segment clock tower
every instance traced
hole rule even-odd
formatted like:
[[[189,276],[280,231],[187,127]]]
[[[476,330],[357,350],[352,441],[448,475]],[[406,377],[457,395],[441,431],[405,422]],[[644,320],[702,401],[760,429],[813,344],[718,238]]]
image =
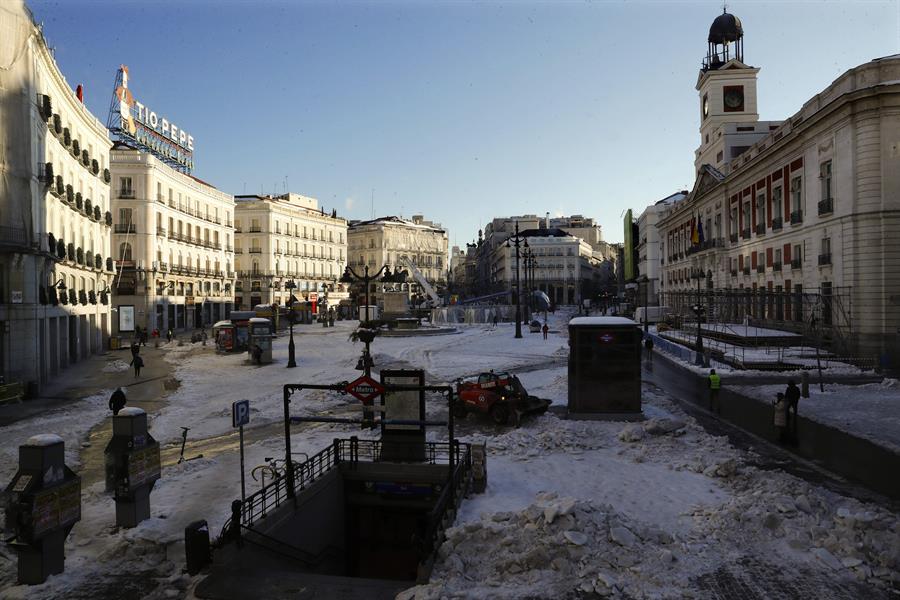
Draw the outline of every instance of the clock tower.
[[[746,65],[743,61],[743,31],[741,22],[736,16],[723,12],[711,25],[708,38],[708,53],[703,62],[696,85],[699,95],[701,145],[696,152],[695,166],[697,170],[705,163],[720,169],[737,155],[730,156],[741,147],[726,148],[725,139],[727,134],[732,132],[726,131],[725,124],[754,124],[760,119],[757,110],[757,92],[756,87],[758,68]]]

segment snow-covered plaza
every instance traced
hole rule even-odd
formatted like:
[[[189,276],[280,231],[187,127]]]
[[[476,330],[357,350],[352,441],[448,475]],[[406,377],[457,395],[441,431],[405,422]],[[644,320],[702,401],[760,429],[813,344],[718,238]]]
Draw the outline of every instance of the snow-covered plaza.
[[[470,415],[456,429],[461,441],[487,443],[487,491],[464,499],[454,526],[447,530],[430,582],[401,593],[401,598],[810,598],[890,598],[900,591],[900,522],[895,505],[873,494],[847,496],[789,474],[751,449],[734,447],[726,437],[709,434],[665,389],[646,383],[643,390],[644,421],[636,423],[564,420],[554,411],[526,418],[520,428],[494,426],[486,416]],[[240,497],[240,465],[231,416],[232,401],[248,399],[252,408],[246,450],[249,492],[260,488],[248,471],[284,451],[282,386],[287,383],[331,383],[354,380],[361,344],[347,340],[356,322],[338,322],[335,328],[297,327],[297,369],[287,369],[287,335],[276,339],[273,365],[251,366],[245,354],[220,355],[202,344],[167,344],[157,351],[168,393],[136,403],[148,410],[151,434],[163,445],[163,472],[151,495],[151,518],[132,529],[116,528],[113,497],[104,491],[102,450],[110,436],[109,394],[121,384],[129,395],[143,384],[127,370],[126,352],[96,359],[97,377],[107,385],[82,399],[57,403],[43,412],[0,427],[0,482],[5,486],[16,471],[18,446],[35,434],[54,433],[65,438],[67,463],[82,476],[82,517],[66,541],[66,571],[38,586],[17,586],[15,554],[0,548],[0,597],[5,599],[190,598],[200,578],[184,574],[184,527],[192,521],[206,518],[215,537],[229,516],[231,501]],[[567,399],[567,314],[552,315],[550,339],[526,331],[522,340],[513,339],[512,325],[457,325],[457,333],[422,337],[378,337],[371,347],[376,368],[421,368],[431,383],[451,382],[490,369],[516,372],[529,392],[564,406]],[[339,436],[374,436],[345,425],[294,425],[293,451],[313,454]],[[293,414],[340,415],[359,413],[356,401],[347,395],[307,392],[292,401]],[[177,465],[183,426],[190,427],[187,456],[204,455]],[[442,415],[447,405],[428,405],[429,415]]]

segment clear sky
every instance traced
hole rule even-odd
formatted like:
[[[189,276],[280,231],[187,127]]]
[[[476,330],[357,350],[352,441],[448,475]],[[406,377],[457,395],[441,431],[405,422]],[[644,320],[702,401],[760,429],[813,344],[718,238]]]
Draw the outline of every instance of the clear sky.
[[[628,207],[639,213],[647,204],[692,185],[693,152],[699,142],[699,101],[694,88],[712,20],[723,11],[721,2],[293,2],[29,0],[69,84],[85,84],[87,106],[105,123],[118,65],[128,64],[134,97],[195,136],[195,175],[230,193],[282,193],[284,189],[316,197],[326,209],[336,208],[342,217],[366,219],[375,216],[423,214],[447,227],[451,245],[465,246],[492,217],[520,214],[580,214],[598,219],[609,242],[622,241],[622,215]],[[900,52],[900,0],[877,1],[728,2],[728,10],[743,20],[746,63],[762,68],[758,79],[760,119],[784,119],[846,70],[871,59]]]

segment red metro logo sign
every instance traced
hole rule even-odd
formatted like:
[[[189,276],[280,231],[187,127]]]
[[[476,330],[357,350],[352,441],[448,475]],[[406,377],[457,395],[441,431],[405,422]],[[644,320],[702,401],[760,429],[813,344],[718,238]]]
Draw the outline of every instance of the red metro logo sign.
[[[385,389],[380,383],[370,377],[364,375],[346,386],[345,391],[358,399],[365,404],[371,403],[374,398],[384,393]]]

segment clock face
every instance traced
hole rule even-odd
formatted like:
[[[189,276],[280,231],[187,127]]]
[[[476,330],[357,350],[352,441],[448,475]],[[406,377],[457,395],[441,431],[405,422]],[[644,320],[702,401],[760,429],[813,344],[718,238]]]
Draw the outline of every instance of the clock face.
[[[733,88],[731,89],[726,89],[724,93],[724,102],[726,109],[731,111],[742,110],[743,108],[744,99],[743,90],[739,88]]]

